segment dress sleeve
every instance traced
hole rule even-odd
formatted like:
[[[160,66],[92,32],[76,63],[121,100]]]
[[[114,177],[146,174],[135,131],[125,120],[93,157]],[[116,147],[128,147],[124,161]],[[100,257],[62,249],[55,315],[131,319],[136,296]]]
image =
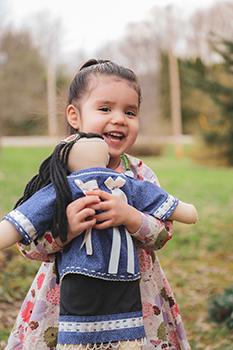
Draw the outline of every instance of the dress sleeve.
[[[158,219],[147,213],[141,212],[142,218],[141,225],[137,232],[131,235],[138,240],[145,248],[152,250],[156,250],[161,249],[165,245],[167,241],[171,239],[173,234],[173,225],[171,221],[162,221]],[[157,185],[160,185],[157,177],[152,170],[141,161],[135,158],[129,157],[129,159],[132,165],[133,171],[136,177],[142,180],[146,180]]]
[[[18,243],[17,246],[21,254],[25,257],[29,259],[34,260],[46,262],[53,262],[55,259],[55,254],[63,249],[63,247],[59,246],[55,239],[53,237],[51,232],[47,231],[42,237],[35,241],[33,241],[28,245],[26,245],[21,242]]]
[[[63,249],[59,246],[48,229],[50,225],[51,219],[53,212],[52,210],[54,206],[55,197],[55,193],[51,185],[49,185],[39,191],[25,202],[7,215],[5,218],[14,224],[22,235],[22,240],[17,245],[20,252],[26,257],[32,260],[35,260],[47,262],[52,262],[55,258],[55,253]]]
[[[143,181],[132,179],[131,186],[133,187],[131,188],[133,207],[134,207],[141,212],[146,213],[153,216],[158,219],[164,221],[169,218],[176,208],[179,202],[177,198],[167,192],[156,184],[150,182],[146,180]]]
[[[4,218],[13,224],[22,238],[22,242],[26,245],[37,239],[43,235],[51,226],[52,220],[54,213],[54,207],[56,195],[53,185],[48,185],[37,192],[11,212],[7,214]]]

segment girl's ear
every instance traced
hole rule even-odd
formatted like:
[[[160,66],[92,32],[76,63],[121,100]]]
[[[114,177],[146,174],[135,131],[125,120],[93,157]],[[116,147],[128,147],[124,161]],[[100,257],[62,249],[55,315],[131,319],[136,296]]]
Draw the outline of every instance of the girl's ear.
[[[70,126],[72,126],[74,129],[78,130],[80,126],[80,113],[78,109],[78,108],[71,104],[67,106],[66,111],[67,120]]]

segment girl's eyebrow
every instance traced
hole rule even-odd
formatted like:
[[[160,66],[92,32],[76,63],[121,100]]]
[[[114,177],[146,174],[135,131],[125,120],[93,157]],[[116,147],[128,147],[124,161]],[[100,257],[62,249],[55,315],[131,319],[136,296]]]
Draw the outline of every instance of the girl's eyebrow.
[[[96,104],[107,104],[114,105],[116,102],[108,100],[98,100],[97,99]],[[132,104],[128,105],[127,104],[127,108],[132,108],[130,109],[138,110],[138,105]]]
[[[99,100],[95,101],[96,103],[97,104],[115,104],[115,102],[114,101],[104,100]]]
[[[138,106],[136,105],[129,105],[126,107],[133,109],[138,110]]]

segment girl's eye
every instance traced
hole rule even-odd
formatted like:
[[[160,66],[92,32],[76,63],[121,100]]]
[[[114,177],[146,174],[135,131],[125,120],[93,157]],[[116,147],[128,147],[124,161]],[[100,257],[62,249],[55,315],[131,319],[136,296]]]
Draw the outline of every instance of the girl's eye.
[[[126,114],[130,117],[135,117],[136,115],[136,113],[132,111],[127,111]]]
[[[105,112],[109,112],[110,110],[110,108],[106,106],[102,107],[100,107],[99,110]]]

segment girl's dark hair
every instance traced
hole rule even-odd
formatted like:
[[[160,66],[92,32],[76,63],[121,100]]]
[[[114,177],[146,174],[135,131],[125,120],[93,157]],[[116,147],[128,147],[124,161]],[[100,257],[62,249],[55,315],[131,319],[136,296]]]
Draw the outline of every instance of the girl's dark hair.
[[[134,72],[129,69],[119,65],[109,60],[94,59],[90,59],[82,65],[78,72],[73,79],[70,85],[68,95],[68,99],[67,101],[68,105],[77,102],[81,97],[88,89],[88,85],[91,75],[100,75],[115,76],[130,82],[138,94],[138,102],[140,107],[141,99],[141,89],[136,76]],[[68,130],[71,134],[77,131],[68,124]]]
[[[25,188],[23,196],[16,203],[14,208],[17,207],[28,199],[36,192],[49,184],[53,184],[56,194],[56,200],[52,225],[51,230],[54,238],[59,237],[63,243],[67,240],[67,225],[66,208],[69,203],[73,201],[72,195],[67,177],[70,173],[68,169],[68,159],[70,151],[75,143],[82,137],[90,138],[97,137],[103,139],[101,135],[93,133],[86,133],[80,132],[70,141],[63,141],[58,144],[51,155],[43,161],[39,168],[39,172],[29,181]]]

